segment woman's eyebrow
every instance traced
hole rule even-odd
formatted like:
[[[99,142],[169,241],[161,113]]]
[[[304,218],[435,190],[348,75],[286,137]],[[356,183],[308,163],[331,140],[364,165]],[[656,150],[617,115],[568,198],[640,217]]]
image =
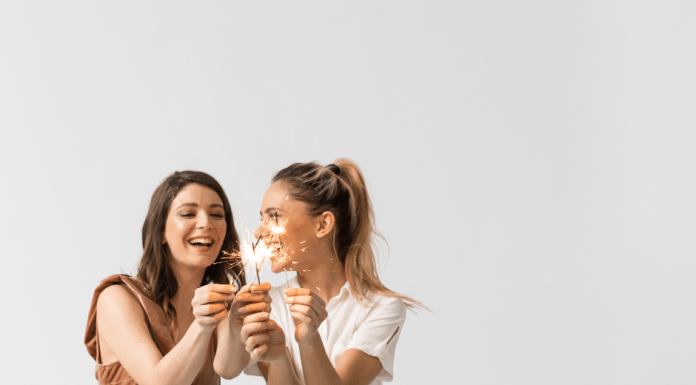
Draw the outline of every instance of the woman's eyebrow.
[[[177,209],[181,208],[182,207],[198,207],[198,204],[196,203],[182,203]],[[218,207],[224,209],[224,207],[220,204],[214,203],[209,206],[212,208]]]
[[[276,212],[274,211],[281,211],[282,213],[282,210],[278,208],[272,207],[270,207],[265,210],[266,213]]]

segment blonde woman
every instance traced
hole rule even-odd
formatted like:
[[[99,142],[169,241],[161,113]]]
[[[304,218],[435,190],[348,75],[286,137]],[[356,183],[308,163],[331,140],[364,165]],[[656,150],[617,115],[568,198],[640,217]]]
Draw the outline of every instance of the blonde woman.
[[[283,249],[285,256],[272,259],[272,270],[276,273],[289,270],[297,271],[297,277],[285,285],[271,289],[272,309],[270,316],[264,312],[246,316],[240,337],[252,359],[258,362],[245,370],[247,374],[263,375],[268,384],[299,384],[314,385],[337,384],[377,384],[392,380],[395,348],[405,320],[407,307],[422,306],[416,301],[391,291],[380,282],[377,272],[373,243],[377,233],[374,226],[374,215],[363,176],[358,166],[345,158],[327,166],[311,163],[295,163],[275,174],[271,185],[264,196],[261,210],[262,222],[255,234]],[[277,220],[285,224],[286,233],[279,239],[265,232],[268,224]]]

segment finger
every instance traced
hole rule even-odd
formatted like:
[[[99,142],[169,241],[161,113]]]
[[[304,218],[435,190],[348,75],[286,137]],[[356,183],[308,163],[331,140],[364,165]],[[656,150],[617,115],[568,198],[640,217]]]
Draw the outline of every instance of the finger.
[[[259,285],[260,284],[251,284],[250,287],[250,291],[253,293],[264,292],[268,292],[271,288],[271,284],[268,282],[264,282]]]
[[[251,314],[245,317],[243,323],[245,325],[258,322],[263,322],[269,318],[270,314],[266,312],[261,312],[259,313]]]
[[[283,292],[288,296],[307,296],[312,294],[311,290],[303,288],[285,288]]]
[[[326,306],[326,302],[316,293],[308,289],[300,288],[286,288],[284,291],[287,297],[310,296],[323,306]]]
[[[249,291],[249,286],[251,285],[246,285],[242,286],[237,293],[237,295],[250,292]]]
[[[226,293],[214,292],[210,291],[212,292],[207,292],[202,295],[204,303],[217,302],[225,301],[229,301],[235,298],[231,293],[231,292]]]
[[[299,296],[295,297],[290,297],[286,298],[285,303],[293,305],[290,307],[298,305],[307,306],[311,308],[315,314],[323,319],[325,319],[328,314],[324,305],[312,297],[306,296]]]
[[[227,284],[209,284],[199,288],[199,289],[203,289],[205,291],[213,292],[226,293],[230,293],[234,288],[234,292],[237,289],[233,286],[235,285]]]
[[[204,307],[207,307],[207,314],[214,314],[227,309],[226,304],[218,303],[212,303],[214,304],[204,305]]]
[[[302,323],[309,326],[313,326],[314,324],[312,318],[303,313],[295,311],[291,311],[291,315],[293,319],[295,322],[295,324]]]
[[[200,316],[196,318],[196,322],[197,322],[201,325],[205,326],[217,324],[219,322],[224,318],[227,312],[223,310],[223,311],[217,313],[212,315],[206,316]]]
[[[212,303],[214,304],[201,305],[194,308],[194,315],[198,317],[203,316],[207,316],[212,315],[227,309],[226,304],[220,303]]]
[[[257,334],[259,335],[254,335],[248,338],[245,345],[247,351],[251,353],[259,344],[264,342],[268,340],[269,338],[268,334]]]
[[[269,348],[266,344],[262,344],[254,349],[251,353],[250,351],[250,356],[254,361],[258,361],[262,359]]]
[[[312,302],[316,302],[312,296],[292,296],[290,297],[286,297],[285,301],[284,302],[288,304],[301,304],[309,306],[312,306]]]
[[[258,302],[262,301],[270,303],[271,299],[269,295],[261,293],[245,293],[243,294],[239,294],[235,296],[235,301],[250,302]]]
[[[298,304],[290,306],[289,310],[292,312],[298,312],[306,315],[310,317],[314,317],[316,316],[316,312],[310,307],[306,305],[301,305]]]
[[[241,314],[248,314],[265,311],[266,312],[270,312],[271,310],[271,305],[265,302],[257,302],[255,303],[251,303],[239,308],[238,312]]]
[[[269,328],[274,328],[270,330],[275,329],[275,323],[271,323],[267,321],[265,322],[259,322],[247,324],[242,327],[241,334],[242,340],[246,340],[256,333],[262,331],[269,330]]]

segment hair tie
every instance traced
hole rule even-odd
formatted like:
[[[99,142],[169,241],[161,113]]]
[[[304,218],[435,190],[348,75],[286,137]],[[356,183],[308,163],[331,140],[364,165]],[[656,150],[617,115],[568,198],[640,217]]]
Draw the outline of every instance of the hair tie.
[[[336,175],[340,175],[340,168],[336,165],[332,163],[326,166],[325,167],[330,170]]]

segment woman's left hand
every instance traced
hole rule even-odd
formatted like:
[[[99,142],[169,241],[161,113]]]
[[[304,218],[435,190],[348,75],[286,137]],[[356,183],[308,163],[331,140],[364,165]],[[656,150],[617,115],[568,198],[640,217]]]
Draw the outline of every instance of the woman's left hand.
[[[287,297],[285,303],[291,304],[290,311],[295,324],[295,340],[299,343],[303,342],[314,336],[317,332],[320,325],[327,317],[326,304],[323,299],[309,289],[299,288],[286,288],[284,291]]]

